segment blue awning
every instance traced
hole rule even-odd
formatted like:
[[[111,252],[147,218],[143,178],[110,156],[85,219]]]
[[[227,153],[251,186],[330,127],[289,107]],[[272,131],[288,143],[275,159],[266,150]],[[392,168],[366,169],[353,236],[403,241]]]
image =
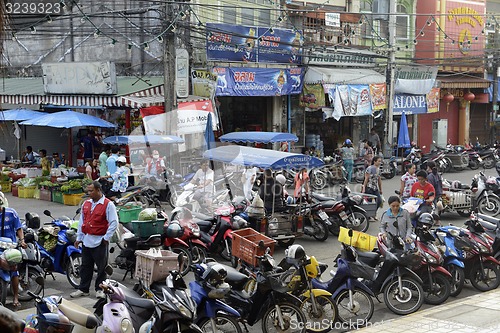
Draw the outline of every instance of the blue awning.
[[[107,137],[103,139],[103,143],[108,144],[120,145],[139,144],[147,144],[145,143],[154,144],[162,144],[183,143],[184,139],[176,136],[170,135],[131,135],[127,136],[113,136]]]
[[[298,142],[298,137],[292,133],[272,132],[232,132],[224,135],[220,137],[220,141],[225,142],[231,142],[254,143],[264,143],[289,142]]]

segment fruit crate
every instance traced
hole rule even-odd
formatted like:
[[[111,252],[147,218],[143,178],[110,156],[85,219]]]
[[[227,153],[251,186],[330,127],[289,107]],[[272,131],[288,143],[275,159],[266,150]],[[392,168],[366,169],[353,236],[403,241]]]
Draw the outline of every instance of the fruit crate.
[[[45,189],[41,189],[40,192],[40,200],[49,201],[51,201],[51,194],[50,190]]]
[[[154,282],[164,280],[172,270],[178,270],[178,260],[177,262],[178,255],[171,251],[165,250],[152,249],[148,250],[136,250],[135,253],[136,257],[135,278],[140,280],[148,286]]]
[[[154,221],[138,221],[134,220],[127,224],[126,228],[132,231],[137,236],[142,238],[146,238],[154,234],[162,234],[165,221],[165,219],[158,219]]]
[[[267,248],[271,249],[269,254],[273,255],[276,241],[258,232],[251,228],[246,228],[238,230],[232,232],[233,239],[232,246],[232,255],[247,263],[255,267],[258,267],[258,259],[255,257],[264,255]],[[263,240],[264,247],[259,247],[259,242]]]
[[[64,205],[75,206],[79,205],[80,202],[84,194],[82,193],[78,193],[80,194],[63,194],[63,201]]]
[[[25,186],[20,186],[18,189],[18,194],[19,198],[34,198],[34,193],[36,188],[35,186],[31,186],[23,187]]]
[[[5,193],[10,192],[11,192],[11,182],[9,181],[0,181],[1,191]]]
[[[119,209],[119,210],[118,214],[120,223],[128,223],[132,221],[137,220],[140,212],[144,209],[140,206],[132,206],[128,207],[126,206]]]
[[[63,196],[62,192],[58,191],[52,191],[52,201],[57,203],[64,204],[63,197]]]

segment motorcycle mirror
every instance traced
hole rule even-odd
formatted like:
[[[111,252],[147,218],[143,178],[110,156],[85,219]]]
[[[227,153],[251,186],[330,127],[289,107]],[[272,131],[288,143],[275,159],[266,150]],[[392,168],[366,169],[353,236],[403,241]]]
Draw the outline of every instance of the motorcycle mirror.
[[[431,192],[428,193],[428,197],[434,196],[435,194],[435,193],[431,191]]]
[[[113,269],[111,265],[107,265],[105,269],[106,274],[109,276],[111,276],[113,273]]]
[[[184,263],[184,255],[181,253],[180,252],[177,258],[177,260],[179,267],[179,271],[181,272],[183,271]]]
[[[115,249],[116,248],[112,247],[109,249],[109,253],[114,253]]]
[[[42,276],[38,276],[35,278],[35,282],[39,285],[43,287],[44,285],[45,280]]]
[[[401,194],[399,190],[395,190],[395,192],[394,190],[395,194],[400,195]]]
[[[263,240],[260,240],[258,244],[258,248],[260,249],[264,249],[265,247]]]
[[[76,211],[76,215],[80,214],[81,210],[81,208],[78,208]]]
[[[51,212],[49,210],[45,210],[43,211],[44,215],[51,217]]]
[[[348,235],[351,239],[353,236],[353,231],[354,230],[350,229],[348,231]]]

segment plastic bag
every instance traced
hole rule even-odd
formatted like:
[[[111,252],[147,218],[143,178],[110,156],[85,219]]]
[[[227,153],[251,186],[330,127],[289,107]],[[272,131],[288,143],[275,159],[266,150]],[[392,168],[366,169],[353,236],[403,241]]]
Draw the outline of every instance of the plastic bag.
[[[264,203],[263,201],[258,194],[256,194],[253,199],[252,204],[247,208],[247,212],[250,217],[263,217],[265,216],[265,212]]]
[[[145,209],[144,209],[139,213],[138,220],[141,221],[156,221],[157,219],[157,210],[154,208],[147,208]]]

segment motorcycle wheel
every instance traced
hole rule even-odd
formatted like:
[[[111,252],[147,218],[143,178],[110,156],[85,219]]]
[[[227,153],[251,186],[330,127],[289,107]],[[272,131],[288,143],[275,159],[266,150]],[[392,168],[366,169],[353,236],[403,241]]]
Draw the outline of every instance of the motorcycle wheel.
[[[470,274],[470,280],[473,287],[482,292],[491,290],[495,289],[499,286],[500,282],[500,270],[499,266],[491,262],[483,262],[483,270],[481,270],[481,266],[478,262],[472,268]]]
[[[232,257],[232,252],[231,254],[232,248],[232,239],[228,238],[227,237],[224,241],[224,246],[221,252],[220,251],[220,255],[224,260],[228,261],[231,261]],[[227,246],[226,248],[226,244],[227,242]]]
[[[424,300],[427,304],[437,305],[441,304],[447,300],[450,295],[451,291],[451,285],[448,279],[448,277],[441,273],[437,272],[432,273],[432,286],[431,284],[427,272],[424,273],[425,276],[423,280]]]
[[[330,325],[324,325],[324,323],[333,323],[337,320],[338,314],[337,307],[335,303],[330,297],[322,296],[316,296],[315,299],[317,307],[317,312],[314,311],[312,302],[310,297],[304,299],[301,305],[301,309],[306,317],[308,328],[308,332],[312,332],[323,333],[330,331],[331,329]]]
[[[323,220],[318,219],[314,219],[313,222],[315,225],[313,226],[315,231],[313,237],[317,240],[322,242],[328,239],[329,233],[328,228],[326,224]]]
[[[169,205],[174,209],[176,208],[177,196],[175,192],[170,192],[170,194],[168,200]]]
[[[278,241],[278,245],[283,248],[286,248],[292,245],[293,245],[293,244],[295,240],[295,238],[289,238],[291,239],[284,240],[280,240]]]
[[[315,174],[313,173],[312,172],[310,183],[312,188],[316,190],[321,190],[325,188],[328,184],[328,181],[325,175],[320,173]]]
[[[346,221],[345,220],[346,227],[352,229],[356,231],[366,232],[367,231],[369,227],[369,223],[368,218],[365,214],[356,211],[352,213]]]
[[[4,306],[5,306],[6,303],[8,284],[6,281],[0,279],[0,289],[1,287],[0,296],[0,304]]]
[[[488,202],[486,197],[481,198],[477,205],[477,206],[479,213],[492,216],[496,216],[496,215],[500,214],[500,201],[498,197],[490,196],[488,196]]]
[[[495,160],[496,159],[491,156],[490,156],[483,159],[484,165],[483,165],[485,169],[490,169],[494,167],[496,162]]]
[[[330,215],[329,218],[331,224],[328,228],[331,234],[335,236],[338,236],[340,232],[341,220],[341,219],[339,216],[335,215]]]
[[[477,170],[480,166],[478,162],[473,160],[469,160],[469,162],[468,167],[472,170]]]
[[[203,246],[199,245],[192,245],[192,247],[190,248],[192,259],[192,264],[198,264],[203,262],[207,257],[207,252],[205,248]]]
[[[184,258],[184,266],[182,272],[181,270],[181,275],[184,276],[190,271],[190,267],[192,264],[192,257],[190,253],[188,248],[178,245],[173,245],[175,246],[171,246],[171,249],[174,253],[179,254],[183,253],[182,254]]]
[[[443,172],[444,173],[448,173],[453,170],[453,165],[451,159],[450,159],[447,157],[444,158],[444,159],[446,163],[445,162],[445,166]]]
[[[338,310],[338,315],[339,321],[350,324],[356,323],[356,328],[366,326],[374,312],[374,303],[372,297],[363,290],[356,288],[352,291],[352,297],[353,301],[351,305],[348,290],[342,291],[335,299]]]
[[[66,268],[66,275],[69,282],[74,288],[78,288],[80,284],[80,269],[82,262],[81,254],[79,253],[73,253],[67,261]]]
[[[363,184],[365,176],[364,172],[364,168],[362,169],[355,170],[353,176],[356,182],[361,184],[362,182]]]
[[[23,268],[19,269],[19,291],[18,295],[19,301],[29,301],[33,298],[26,292],[30,291],[36,295],[40,294],[42,290],[42,286],[35,281],[38,276],[43,276],[35,269],[31,267],[28,270],[28,276],[25,276],[26,270],[27,269]]]
[[[230,333],[236,332],[237,333],[242,333],[241,327],[235,317],[220,313],[218,313],[214,319],[216,328],[216,332],[221,332],[221,333],[225,332]],[[212,332],[213,330],[211,319],[207,317],[196,323],[203,332]]]
[[[405,315],[413,313],[419,310],[424,301],[424,293],[421,285],[412,279],[405,277],[401,277],[402,290],[402,295],[399,294],[399,284],[397,279],[390,282],[385,288],[383,292],[384,296],[384,301],[389,310],[399,315]]]
[[[280,316],[278,316],[277,310],[277,306],[270,306],[265,313],[262,319],[262,333],[278,332],[282,332],[286,331],[290,333],[295,332],[305,332],[305,328],[302,327],[302,325],[291,325],[294,323],[306,323],[306,317],[300,308],[293,304],[289,303],[279,303]],[[283,318],[284,328],[279,327],[279,317]]]
[[[454,297],[458,296],[461,292],[463,288],[465,281],[465,273],[462,267],[459,267],[455,265],[449,265],[445,267],[448,270],[452,276],[451,283],[451,289],[450,296]]]
[[[395,177],[396,173],[396,169],[392,168],[391,167],[391,171],[387,173],[383,173],[382,176],[386,179],[391,179]]]

